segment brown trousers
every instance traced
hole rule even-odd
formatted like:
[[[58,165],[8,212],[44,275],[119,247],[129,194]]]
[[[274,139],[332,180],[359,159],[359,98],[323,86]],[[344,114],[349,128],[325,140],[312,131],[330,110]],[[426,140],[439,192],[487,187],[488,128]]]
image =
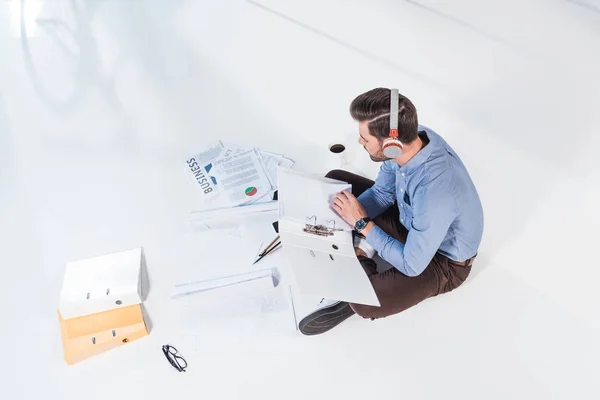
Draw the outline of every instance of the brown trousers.
[[[405,276],[394,267],[382,273],[377,272],[375,260],[362,256],[357,256],[370,279],[380,303],[380,307],[369,306],[350,303],[351,307],[356,313],[364,318],[376,319],[399,313],[415,305],[428,298],[451,291],[461,285],[469,275],[474,257],[463,263],[456,263],[437,252],[427,267],[420,275],[413,277]],[[399,212],[396,204],[375,218],[373,222],[389,235],[402,243],[406,242],[408,231],[399,221]],[[357,197],[374,184],[372,180],[341,170],[334,170],[325,175],[329,178],[352,184],[353,195]]]

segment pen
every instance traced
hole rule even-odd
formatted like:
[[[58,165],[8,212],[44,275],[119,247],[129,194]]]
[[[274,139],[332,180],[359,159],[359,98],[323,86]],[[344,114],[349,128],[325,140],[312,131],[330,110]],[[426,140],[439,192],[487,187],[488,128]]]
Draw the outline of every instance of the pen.
[[[265,252],[261,255],[259,257],[253,264],[253,265],[260,261],[260,260],[266,256],[270,253],[272,254],[273,253],[279,249],[280,249],[281,242],[278,242],[277,244]]]

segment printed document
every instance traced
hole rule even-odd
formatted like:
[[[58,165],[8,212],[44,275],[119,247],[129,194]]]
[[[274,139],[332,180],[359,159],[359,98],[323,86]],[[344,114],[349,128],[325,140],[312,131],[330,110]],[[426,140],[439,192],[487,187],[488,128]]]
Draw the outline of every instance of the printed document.
[[[292,168],[295,162],[279,154],[264,151],[256,147],[246,148],[230,143],[219,141],[214,143],[203,151],[193,155],[186,160],[188,170],[201,201],[199,206],[192,211],[195,220],[199,216],[198,211],[224,210],[237,207],[247,207],[251,205],[272,204],[275,192],[278,188],[277,177],[277,168]]]

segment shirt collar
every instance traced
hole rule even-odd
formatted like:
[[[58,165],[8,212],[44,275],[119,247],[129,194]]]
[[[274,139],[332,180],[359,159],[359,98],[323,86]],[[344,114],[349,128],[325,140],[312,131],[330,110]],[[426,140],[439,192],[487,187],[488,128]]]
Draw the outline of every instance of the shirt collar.
[[[427,132],[423,130],[419,132],[419,136],[423,139],[424,135],[428,140],[429,138],[429,143],[413,156],[408,163],[401,167],[400,166],[400,170],[406,174],[410,174],[413,172],[422,164],[428,159],[434,150],[435,144],[433,135],[427,133]]]

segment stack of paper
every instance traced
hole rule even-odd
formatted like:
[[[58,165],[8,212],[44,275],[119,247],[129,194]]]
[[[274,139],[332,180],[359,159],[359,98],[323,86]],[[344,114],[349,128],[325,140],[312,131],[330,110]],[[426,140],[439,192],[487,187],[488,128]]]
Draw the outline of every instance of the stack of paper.
[[[201,200],[201,210],[221,210],[230,208],[272,202],[274,193],[277,189],[277,167],[291,168],[295,162],[281,155],[267,152],[257,148],[245,148],[232,144],[218,141],[204,151],[189,157],[186,161],[190,176]]]

